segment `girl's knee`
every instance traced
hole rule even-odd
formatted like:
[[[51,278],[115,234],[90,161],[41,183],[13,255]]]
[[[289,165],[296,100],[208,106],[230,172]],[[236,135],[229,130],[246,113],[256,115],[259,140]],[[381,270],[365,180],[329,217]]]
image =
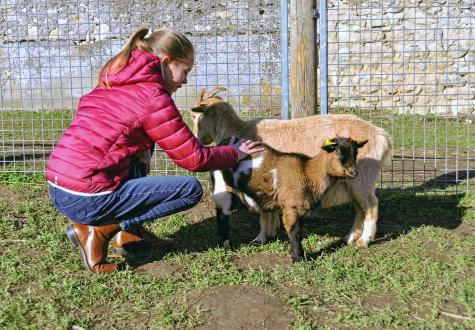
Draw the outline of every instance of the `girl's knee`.
[[[200,182],[195,178],[190,178],[190,184],[189,182],[190,190],[190,196],[189,196],[193,203],[193,205],[194,205],[200,202],[203,194],[203,189]]]

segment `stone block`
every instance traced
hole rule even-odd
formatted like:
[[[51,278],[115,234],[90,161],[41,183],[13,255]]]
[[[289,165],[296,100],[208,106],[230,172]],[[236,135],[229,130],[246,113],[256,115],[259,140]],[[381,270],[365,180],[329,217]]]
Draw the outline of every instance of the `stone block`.
[[[472,88],[467,85],[460,87],[449,87],[444,90],[444,97],[448,100],[461,100],[459,101],[468,100],[474,100],[475,98],[475,88]]]
[[[447,88],[448,87],[458,87],[465,86],[467,83],[467,78],[460,75],[456,73],[451,73],[447,74],[442,74],[437,76],[437,80],[438,80],[440,84]]]

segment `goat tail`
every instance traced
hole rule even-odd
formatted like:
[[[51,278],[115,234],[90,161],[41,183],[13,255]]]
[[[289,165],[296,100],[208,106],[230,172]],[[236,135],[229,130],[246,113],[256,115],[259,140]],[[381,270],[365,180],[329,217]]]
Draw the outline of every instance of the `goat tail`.
[[[368,146],[364,154],[364,158],[368,158],[376,160],[380,162],[381,167],[390,159],[391,155],[392,144],[388,134],[384,129],[378,127],[378,128],[374,135],[374,138],[369,140]]]
[[[381,159],[381,166],[384,166],[392,157],[392,143],[390,138],[387,132],[383,130],[383,134],[377,136],[378,142],[378,143],[381,147],[382,152]]]

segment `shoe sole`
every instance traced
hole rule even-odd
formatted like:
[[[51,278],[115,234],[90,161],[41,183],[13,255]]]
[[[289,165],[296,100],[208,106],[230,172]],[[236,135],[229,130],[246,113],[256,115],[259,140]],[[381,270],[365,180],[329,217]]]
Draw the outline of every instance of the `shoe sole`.
[[[94,273],[87,261],[87,258],[84,249],[80,243],[78,239],[74,229],[72,225],[68,225],[66,230],[66,234],[69,239],[73,245],[73,246],[78,247],[79,247],[81,254],[83,263],[87,270],[88,270],[93,273]]]

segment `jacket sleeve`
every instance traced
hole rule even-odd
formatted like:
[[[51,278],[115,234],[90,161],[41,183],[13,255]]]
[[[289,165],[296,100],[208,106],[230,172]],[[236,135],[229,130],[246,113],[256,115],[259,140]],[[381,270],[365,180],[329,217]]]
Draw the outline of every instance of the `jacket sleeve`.
[[[147,135],[158,144],[173,161],[179,166],[191,171],[196,172],[213,170],[230,168],[236,165],[238,158],[235,148],[230,146],[221,146],[209,147],[203,146],[193,134],[182,118],[170,95],[166,93],[157,93],[149,102],[147,114],[143,122],[143,127]]]

